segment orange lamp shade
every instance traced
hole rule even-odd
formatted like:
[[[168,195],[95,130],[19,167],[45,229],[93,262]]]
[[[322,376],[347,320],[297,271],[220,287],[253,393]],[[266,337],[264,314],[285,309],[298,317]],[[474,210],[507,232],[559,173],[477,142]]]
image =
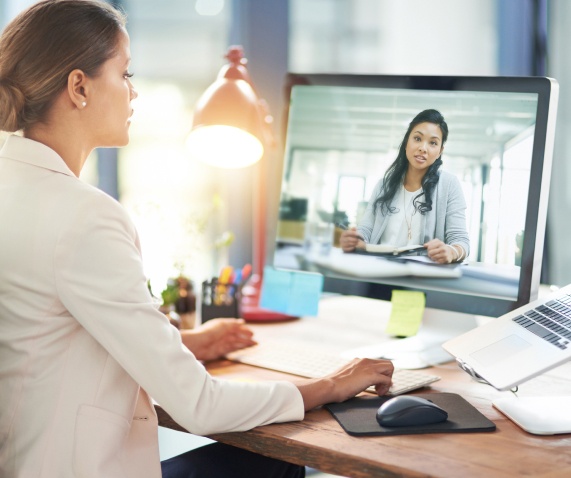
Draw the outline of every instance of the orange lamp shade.
[[[260,160],[264,151],[264,116],[263,105],[256,94],[249,80],[241,47],[231,47],[226,57],[230,60],[230,64],[222,68],[216,80],[203,94],[198,101],[194,112],[193,125],[186,142],[187,149],[192,157],[212,166],[227,168],[239,168],[248,166]]]

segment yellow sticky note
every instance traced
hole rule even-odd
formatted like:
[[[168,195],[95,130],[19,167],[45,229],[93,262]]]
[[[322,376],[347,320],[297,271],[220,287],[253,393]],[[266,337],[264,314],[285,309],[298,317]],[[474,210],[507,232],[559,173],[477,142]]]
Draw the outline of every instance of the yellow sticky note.
[[[425,297],[424,293],[415,291],[409,291],[393,290],[391,300],[392,307],[390,317],[385,331],[388,335],[397,336],[402,336],[406,337],[415,335],[418,331],[422,320],[425,307]]]

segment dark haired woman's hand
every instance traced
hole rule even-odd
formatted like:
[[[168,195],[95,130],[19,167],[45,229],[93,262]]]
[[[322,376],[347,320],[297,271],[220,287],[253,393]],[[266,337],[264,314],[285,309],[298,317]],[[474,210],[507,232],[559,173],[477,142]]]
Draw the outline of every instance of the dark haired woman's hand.
[[[458,251],[454,247],[449,245],[438,239],[434,239],[424,244],[424,246],[427,250],[428,257],[437,263],[446,264],[454,262],[458,259]]]
[[[343,231],[340,236],[340,246],[344,252],[351,252],[358,248],[364,248],[365,244],[362,238],[355,228],[351,228],[351,229]]]

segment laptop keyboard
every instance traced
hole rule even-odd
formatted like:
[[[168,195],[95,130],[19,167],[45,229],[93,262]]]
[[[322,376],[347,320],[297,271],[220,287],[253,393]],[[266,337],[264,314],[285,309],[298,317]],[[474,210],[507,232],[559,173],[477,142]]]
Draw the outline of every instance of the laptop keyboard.
[[[277,371],[309,378],[315,378],[322,377],[336,370],[350,361],[346,358],[321,351],[303,344],[287,342],[276,342],[272,343],[266,343],[233,352],[227,355],[228,360]],[[424,387],[440,379],[441,377],[414,370],[395,369],[392,379],[393,383],[388,395],[398,395]],[[376,393],[374,387],[369,387],[366,391]]]
[[[549,301],[512,319],[513,321],[562,350],[568,349],[571,339],[571,295],[565,295]]]

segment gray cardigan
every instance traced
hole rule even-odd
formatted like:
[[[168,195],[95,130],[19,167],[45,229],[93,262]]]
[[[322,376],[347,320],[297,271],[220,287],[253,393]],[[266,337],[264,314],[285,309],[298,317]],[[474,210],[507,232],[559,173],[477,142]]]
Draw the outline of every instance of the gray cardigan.
[[[469,253],[469,237],[466,227],[466,219],[465,214],[466,204],[459,180],[455,175],[445,171],[439,171],[439,180],[434,191],[432,209],[421,216],[421,231],[424,231],[424,242],[437,238],[450,245],[455,244],[461,245],[466,252],[466,257]],[[382,178],[376,185],[365,212],[357,228],[359,232],[367,243],[378,244],[388,222],[388,217],[383,214],[378,207],[375,211],[374,202],[381,192],[383,185]],[[397,207],[394,197],[391,206]]]

